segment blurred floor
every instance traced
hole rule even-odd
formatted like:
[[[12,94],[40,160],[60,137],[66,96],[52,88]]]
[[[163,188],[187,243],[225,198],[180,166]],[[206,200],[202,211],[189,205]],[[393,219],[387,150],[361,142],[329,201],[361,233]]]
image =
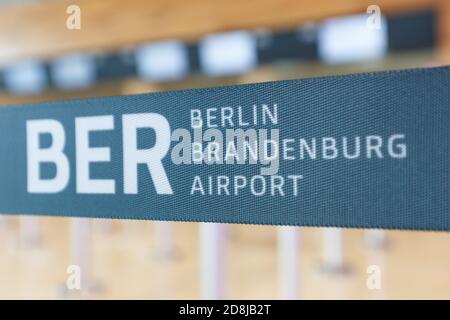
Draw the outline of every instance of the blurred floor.
[[[296,253],[300,260],[300,280],[298,284],[301,298],[310,299],[322,298],[327,299],[357,298],[362,299],[450,299],[450,278],[446,276],[450,267],[450,252],[446,249],[450,244],[450,235],[445,233],[392,231],[387,232],[388,243],[385,250],[367,248],[365,244],[363,230],[345,230],[345,256],[349,272],[343,275],[327,275],[320,271],[322,228],[301,228],[302,250]],[[184,299],[199,299],[199,270],[198,223],[174,223],[176,252],[174,259],[159,257],[154,254],[153,222],[136,221],[113,221],[110,231],[101,226],[106,220],[93,220],[93,257],[92,264],[96,290],[91,297],[106,299],[122,298],[127,299],[163,299],[167,298]],[[41,243],[29,247],[19,241],[18,218],[12,217],[0,226],[0,298],[78,298],[76,294],[64,295],[67,268],[70,263],[70,218],[39,217],[43,233]],[[261,226],[231,225],[228,239],[227,298],[238,299],[268,299],[277,298],[276,259],[276,227]],[[367,267],[373,264],[380,265],[382,273],[382,290],[367,290]]]

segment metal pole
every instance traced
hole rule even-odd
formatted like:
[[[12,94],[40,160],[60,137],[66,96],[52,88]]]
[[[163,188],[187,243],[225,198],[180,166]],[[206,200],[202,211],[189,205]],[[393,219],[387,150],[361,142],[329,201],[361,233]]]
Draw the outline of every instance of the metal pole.
[[[343,246],[343,234],[342,229],[334,228],[326,228],[323,232],[323,267],[325,272],[335,273],[344,272]]]
[[[174,256],[175,251],[174,236],[173,227],[174,227],[173,223],[169,222],[162,221],[158,221],[154,223],[155,238],[155,252],[157,257],[169,258]]]
[[[365,242],[369,248],[376,249],[381,249],[385,247],[386,243],[386,238],[384,230],[376,229],[369,229],[371,230],[366,230],[364,233]]]
[[[89,294],[92,286],[91,279],[91,259],[92,255],[91,250],[91,221],[86,218],[71,218],[71,248],[72,252],[71,263],[79,267],[81,272],[81,286],[80,290],[81,296],[85,296]]]
[[[225,265],[226,261],[225,238],[226,227],[224,224],[206,223],[200,223],[200,266],[201,294],[201,298],[206,299],[223,299],[225,291]]]
[[[297,227],[283,226],[278,227],[278,278],[280,295],[281,299],[298,299],[299,264],[298,261],[299,237],[299,232]]]
[[[34,247],[38,246],[41,240],[39,217],[35,216],[20,216],[20,243],[25,247]]]

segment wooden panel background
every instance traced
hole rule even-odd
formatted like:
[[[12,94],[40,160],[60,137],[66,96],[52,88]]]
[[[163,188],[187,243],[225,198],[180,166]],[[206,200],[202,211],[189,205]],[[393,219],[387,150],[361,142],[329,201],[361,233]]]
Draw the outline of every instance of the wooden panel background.
[[[185,0],[126,0],[87,0],[67,1],[38,2],[22,5],[0,7],[0,66],[15,60],[31,56],[45,58],[71,51],[101,49],[114,50],[146,41],[170,38],[178,38],[186,40],[196,39],[207,33],[238,29],[259,28],[282,29],[296,26],[304,22],[315,21],[331,16],[360,13],[365,13],[368,6],[372,4],[378,4],[384,14],[429,8],[439,8],[439,12],[449,12],[450,1],[442,0],[350,0],[343,1],[323,0],[197,0],[193,1]],[[81,30],[67,30],[66,25],[67,14],[65,9],[71,4],[78,4],[81,9]],[[442,41],[449,42],[450,20],[447,13],[440,26],[446,30],[442,32]]]

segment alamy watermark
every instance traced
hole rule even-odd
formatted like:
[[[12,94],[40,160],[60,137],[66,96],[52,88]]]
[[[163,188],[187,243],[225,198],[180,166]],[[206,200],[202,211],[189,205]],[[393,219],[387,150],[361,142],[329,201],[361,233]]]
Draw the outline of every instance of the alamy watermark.
[[[382,275],[380,266],[376,265],[369,265],[367,268],[366,272],[368,275],[366,282],[366,285],[367,289],[372,290],[381,290],[382,286]]]
[[[82,273],[80,266],[76,265],[69,265],[67,268],[66,272],[68,275],[66,282],[66,286],[68,290],[81,290],[82,283],[81,282],[81,271]]]
[[[374,30],[380,30],[381,28],[381,19],[382,19],[380,6],[376,5],[369,5],[367,8],[366,12],[368,16],[366,22],[367,29],[368,28]]]
[[[69,5],[66,10],[66,12],[68,16],[66,20],[66,26],[68,30],[80,30],[81,28],[81,10],[79,6],[77,5]]]

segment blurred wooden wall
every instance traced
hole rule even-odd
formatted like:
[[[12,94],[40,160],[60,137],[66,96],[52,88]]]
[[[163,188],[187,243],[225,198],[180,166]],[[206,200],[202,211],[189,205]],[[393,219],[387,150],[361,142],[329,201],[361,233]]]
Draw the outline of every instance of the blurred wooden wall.
[[[305,23],[318,21],[333,16],[365,13],[369,5],[377,4],[385,15],[392,15],[421,10],[434,9],[438,17],[439,64],[450,63],[450,0],[444,0],[306,0],[158,0],[60,0],[56,1],[37,1],[14,5],[0,6],[0,68],[25,58],[48,59],[62,54],[87,50],[91,52],[106,50],[119,50],[151,41],[176,38],[188,41],[195,41],[209,33],[241,29],[251,29],[266,28],[272,30],[291,29]],[[145,84],[131,80],[131,85],[117,81],[101,83],[82,91],[70,92],[50,90],[38,96],[14,96],[4,92],[0,92],[0,105],[35,102],[62,99],[121,94],[128,92],[163,90],[168,88]],[[66,29],[67,7],[73,3],[81,8],[81,30]],[[188,84],[192,87],[202,86],[195,83]],[[208,85],[214,85],[213,80],[208,79]],[[172,85],[170,89],[177,89],[176,85]]]
[[[114,50],[152,40],[175,38],[187,40],[194,40],[208,33],[239,29],[259,28],[282,29],[295,27],[309,21],[316,21],[332,16],[361,13],[365,13],[368,6],[374,4],[379,5],[383,14],[387,14],[424,9],[435,8],[440,15],[440,33],[439,38],[443,46],[450,47],[450,0],[351,0],[340,1],[326,0],[170,0],[94,0],[63,1],[46,1],[20,5],[0,7],[0,66],[27,57],[47,58],[67,52],[83,50]],[[81,9],[81,30],[67,30],[66,25],[67,14],[65,9],[72,4],[77,4]]]

